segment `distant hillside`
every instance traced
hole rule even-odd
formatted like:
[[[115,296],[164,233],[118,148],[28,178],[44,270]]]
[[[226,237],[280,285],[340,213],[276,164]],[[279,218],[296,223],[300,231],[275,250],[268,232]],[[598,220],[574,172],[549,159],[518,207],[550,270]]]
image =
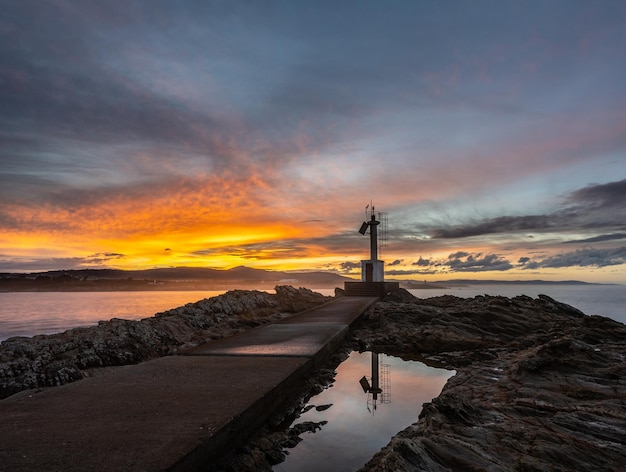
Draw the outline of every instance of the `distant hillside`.
[[[18,274],[8,273],[0,274],[0,291],[58,291],[121,290],[217,290],[239,288],[251,288],[268,289],[280,284],[324,288],[343,287],[344,281],[355,280],[330,272],[291,272],[263,270],[240,266],[227,270],[185,267],[142,270],[92,269],[50,271],[27,274]]]

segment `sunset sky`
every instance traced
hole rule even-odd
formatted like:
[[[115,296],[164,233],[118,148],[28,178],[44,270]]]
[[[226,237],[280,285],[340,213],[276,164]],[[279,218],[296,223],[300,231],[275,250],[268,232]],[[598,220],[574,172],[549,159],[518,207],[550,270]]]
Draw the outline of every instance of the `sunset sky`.
[[[379,254],[386,264],[386,277],[433,281],[453,278],[574,280],[626,283],[626,4],[623,0],[453,1],[202,1],[0,0],[0,272],[30,272],[54,269],[198,266],[225,269],[241,265],[272,270],[331,270],[357,277],[360,259],[368,259],[368,238],[358,233],[367,203],[388,214],[388,244]]]

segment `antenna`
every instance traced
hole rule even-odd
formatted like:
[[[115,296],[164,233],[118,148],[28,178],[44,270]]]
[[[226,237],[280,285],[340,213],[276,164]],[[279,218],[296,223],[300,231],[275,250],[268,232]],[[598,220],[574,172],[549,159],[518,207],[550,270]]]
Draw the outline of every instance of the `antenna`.
[[[390,364],[384,363],[380,365],[379,358],[379,354],[371,351],[371,377],[363,376],[359,381],[363,390],[367,395],[366,403],[367,409],[371,414],[374,414],[378,405],[391,403],[391,391]]]
[[[388,247],[388,212],[379,212],[378,218],[381,223],[379,233],[378,244],[379,242],[379,251],[380,253],[380,248],[384,247]]]
[[[372,259],[377,259],[380,248],[388,246],[388,212],[376,212],[375,208],[372,201],[365,207],[365,220],[362,224],[359,230],[360,234],[365,235],[370,227],[371,243],[371,249]],[[380,224],[380,229],[376,228]]]

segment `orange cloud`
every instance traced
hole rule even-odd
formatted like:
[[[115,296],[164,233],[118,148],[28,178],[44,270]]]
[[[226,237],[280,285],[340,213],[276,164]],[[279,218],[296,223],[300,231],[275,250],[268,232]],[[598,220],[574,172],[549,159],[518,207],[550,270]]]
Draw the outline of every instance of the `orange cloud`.
[[[173,179],[167,182],[129,189],[70,193],[41,205],[12,204],[3,208],[6,224],[0,233],[0,253],[16,256],[81,257],[89,264],[94,262],[93,254],[113,253],[124,255],[106,261],[108,265],[118,267],[150,267],[168,265],[207,265],[219,267],[229,267],[254,260],[263,261],[266,266],[278,266],[277,260],[284,260],[283,267],[301,265],[304,258],[319,256],[321,248],[301,246],[297,249],[277,242],[324,236],[335,228],[331,226],[302,223],[311,213],[305,208],[302,212],[282,211],[280,194],[257,176],[241,179],[216,176],[195,179]]]

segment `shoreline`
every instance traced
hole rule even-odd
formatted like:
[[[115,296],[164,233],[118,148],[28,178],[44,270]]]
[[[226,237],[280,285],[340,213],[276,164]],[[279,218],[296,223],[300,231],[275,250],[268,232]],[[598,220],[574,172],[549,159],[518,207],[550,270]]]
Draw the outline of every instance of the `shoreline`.
[[[166,291],[211,291],[252,290],[272,290],[278,285],[289,285],[276,282],[236,282],[230,283],[218,282],[175,282],[169,281],[154,283],[146,281],[135,281],[130,283],[126,281],[104,281],[100,282],[91,282],[83,284],[29,284],[25,286],[7,288],[0,284],[0,293],[31,293],[77,292],[84,293],[95,292],[143,292]],[[336,285],[320,284],[306,284],[307,288],[314,289],[334,289]]]

